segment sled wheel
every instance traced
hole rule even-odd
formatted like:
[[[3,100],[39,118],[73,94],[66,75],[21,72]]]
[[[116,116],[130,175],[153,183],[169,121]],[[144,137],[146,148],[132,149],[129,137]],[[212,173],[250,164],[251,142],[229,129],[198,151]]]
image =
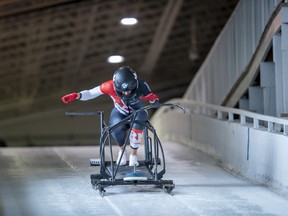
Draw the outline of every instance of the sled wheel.
[[[99,186],[98,188],[99,194],[101,197],[104,197],[106,190],[105,191],[104,187]]]
[[[101,188],[101,190],[99,190],[99,193],[101,197],[104,197],[106,190],[103,189],[105,188]]]
[[[162,187],[164,191],[171,195],[173,195],[172,189],[173,190],[175,188],[175,184],[170,185],[172,184],[164,184],[166,185],[162,185],[164,186]]]

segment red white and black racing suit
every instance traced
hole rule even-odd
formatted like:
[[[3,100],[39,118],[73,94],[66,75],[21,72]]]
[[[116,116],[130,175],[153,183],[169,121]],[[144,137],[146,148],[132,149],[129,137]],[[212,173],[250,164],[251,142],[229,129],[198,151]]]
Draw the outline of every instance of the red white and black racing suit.
[[[86,101],[97,97],[103,94],[109,95],[112,99],[114,103],[114,107],[111,112],[110,117],[110,125],[118,123],[133,111],[138,109],[144,106],[143,100],[149,100],[151,104],[159,100],[158,96],[156,94],[152,93],[147,83],[139,78],[138,83],[138,87],[131,97],[126,97],[120,92],[116,92],[114,88],[113,80],[107,81],[96,87],[89,90],[84,90],[80,92],[80,96],[79,100]],[[143,126],[138,123],[134,123],[130,135],[130,146],[135,149],[137,149],[141,141],[142,136],[143,132]],[[122,146],[124,144],[126,135],[126,131],[128,127],[124,125],[124,126],[118,128],[112,132],[112,137],[116,142],[118,146]],[[148,113],[145,111],[141,111],[136,115],[136,120],[144,122],[148,120]]]

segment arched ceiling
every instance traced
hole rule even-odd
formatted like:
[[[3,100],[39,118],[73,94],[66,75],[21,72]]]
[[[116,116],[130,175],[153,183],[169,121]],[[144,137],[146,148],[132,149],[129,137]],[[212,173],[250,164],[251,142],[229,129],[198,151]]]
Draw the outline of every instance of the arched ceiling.
[[[63,94],[93,87],[112,77],[114,70],[122,65],[129,65],[137,71],[139,76],[149,81],[151,88],[164,100],[175,97],[181,97],[209,51],[215,40],[237,4],[238,0],[176,0],[73,0],[1,0],[0,6],[0,119],[6,119],[50,109],[57,109],[62,107],[60,99]],[[140,20],[136,26],[123,26],[118,22],[128,13]],[[116,52],[125,56],[125,62],[120,64],[110,64],[105,61],[109,55]]]

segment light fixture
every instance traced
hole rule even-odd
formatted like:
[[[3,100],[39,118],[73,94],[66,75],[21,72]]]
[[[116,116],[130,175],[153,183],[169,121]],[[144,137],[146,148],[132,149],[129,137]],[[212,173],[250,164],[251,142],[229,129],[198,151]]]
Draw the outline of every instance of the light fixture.
[[[119,55],[112,55],[108,57],[107,62],[112,63],[120,63],[124,61],[125,60],[123,56]]]
[[[137,24],[138,20],[136,18],[132,17],[124,17],[126,18],[122,18],[120,22],[121,22],[122,25],[133,25]]]

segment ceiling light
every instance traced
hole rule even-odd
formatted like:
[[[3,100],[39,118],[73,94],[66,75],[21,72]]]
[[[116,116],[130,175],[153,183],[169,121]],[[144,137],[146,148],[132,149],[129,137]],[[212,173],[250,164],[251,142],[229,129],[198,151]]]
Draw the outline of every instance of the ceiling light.
[[[112,55],[108,57],[107,61],[110,63],[120,63],[124,61],[124,57],[120,55]]]
[[[133,25],[137,24],[138,20],[135,18],[131,17],[127,17],[120,20],[121,24],[126,25]]]

